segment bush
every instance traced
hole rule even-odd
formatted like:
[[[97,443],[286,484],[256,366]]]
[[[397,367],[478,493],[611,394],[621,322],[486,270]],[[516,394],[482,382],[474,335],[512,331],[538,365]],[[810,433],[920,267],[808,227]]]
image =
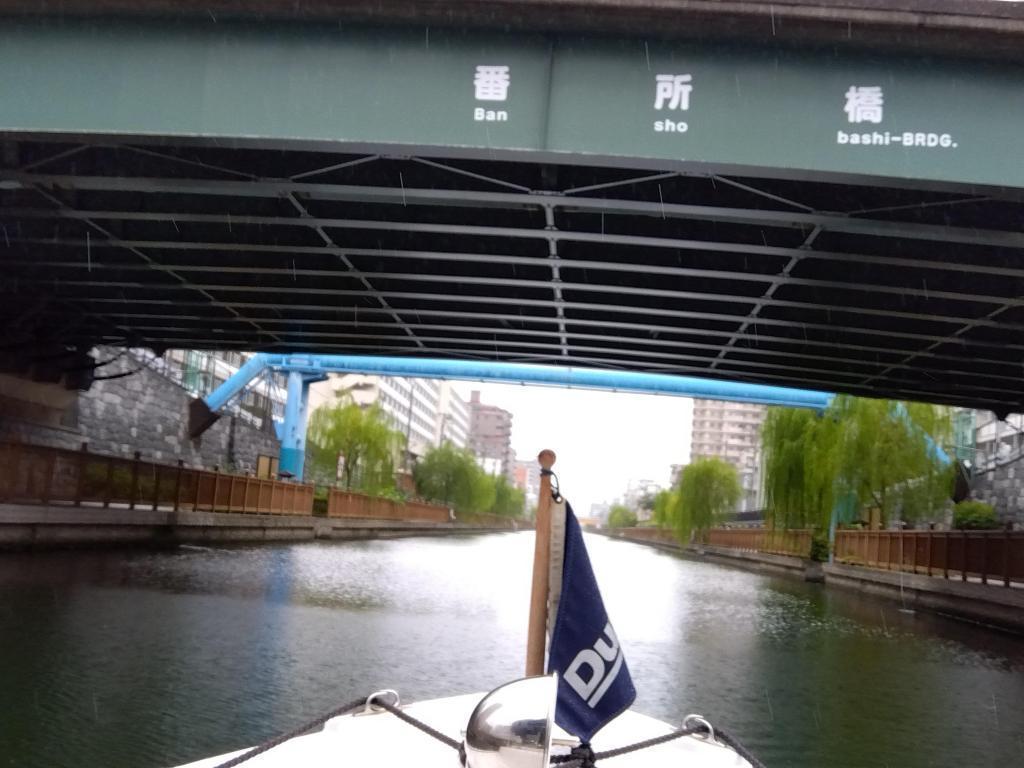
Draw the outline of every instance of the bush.
[[[634,527],[637,523],[637,518],[636,514],[625,506],[617,504],[612,507],[609,513],[608,522],[609,527],[615,528],[628,527]]]
[[[992,505],[976,500],[967,500],[956,504],[954,508],[953,522],[954,528],[961,530],[976,530],[995,529],[1001,527]]]
[[[822,533],[815,533],[811,541],[809,556],[810,560],[817,562],[827,562],[830,550],[828,539],[826,535]]]
[[[401,503],[408,502],[409,494],[396,487],[392,487],[388,488],[384,488],[370,494],[375,497],[389,500],[394,502]]]

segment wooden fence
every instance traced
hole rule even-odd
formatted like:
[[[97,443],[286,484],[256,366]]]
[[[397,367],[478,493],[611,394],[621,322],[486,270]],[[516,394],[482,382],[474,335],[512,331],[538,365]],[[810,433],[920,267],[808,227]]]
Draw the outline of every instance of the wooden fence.
[[[447,507],[415,501],[402,502],[331,488],[328,494],[327,517],[384,519],[411,521],[450,522],[450,517]]]
[[[131,459],[91,453],[85,444],[78,451],[13,442],[0,441],[0,503],[113,507],[138,509],[306,515],[313,514],[315,489],[313,485],[279,481],[185,467],[180,460],[175,466],[142,460],[138,453]],[[441,522],[451,521],[448,507],[417,501],[400,502],[330,488],[327,501],[328,517]],[[529,522],[490,514],[459,514],[455,522],[513,530],[532,526]]]
[[[841,530],[836,533],[835,560],[846,564],[883,569],[898,570],[947,579],[978,580],[985,584],[996,582],[1008,587],[1014,584],[1024,584],[1024,531],[855,531]],[[810,530],[720,529],[707,530],[702,540],[705,545],[757,552],[808,557],[813,536]],[[609,529],[612,535],[624,538],[670,544],[676,542],[673,533],[654,527]]]
[[[1015,583],[1024,583],[1024,532],[1000,531],[838,531],[836,537],[835,560],[845,563],[963,580],[980,579],[982,583],[998,582],[1008,587]]]
[[[810,552],[812,532],[808,530],[781,530],[745,528],[741,529],[712,529],[707,532],[704,539],[705,545],[724,547],[757,552],[807,557]]]
[[[10,442],[0,442],[0,502],[28,504],[57,504],[159,509],[299,515],[312,514],[314,486],[250,477],[184,467],[182,462],[170,465],[141,460],[138,453],[133,460],[91,453],[84,447],[77,451]]]
[[[447,522],[453,521],[447,507],[420,501],[409,501],[401,502],[333,488],[328,491],[327,510],[327,517],[383,519],[408,521]],[[460,513],[454,518],[454,522],[484,526],[494,528],[507,528],[513,530],[530,526],[528,522],[491,514],[470,514]]]

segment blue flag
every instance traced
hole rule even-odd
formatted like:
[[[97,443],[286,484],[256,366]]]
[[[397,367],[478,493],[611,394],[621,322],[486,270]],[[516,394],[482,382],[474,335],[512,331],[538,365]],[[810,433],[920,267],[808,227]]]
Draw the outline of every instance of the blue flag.
[[[581,529],[570,507],[567,503],[562,589],[549,653],[548,672],[557,672],[559,676],[555,720],[560,727],[586,742],[607,723],[628,708],[635,701],[636,692],[618,640],[607,615],[583,540]]]

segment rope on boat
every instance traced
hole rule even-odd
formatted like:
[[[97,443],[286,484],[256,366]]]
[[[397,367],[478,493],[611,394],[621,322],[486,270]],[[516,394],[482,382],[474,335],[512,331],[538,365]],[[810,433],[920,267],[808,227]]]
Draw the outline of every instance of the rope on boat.
[[[683,728],[667,734],[625,746],[597,753],[593,751],[589,744],[585,742],[576,747],[567,755],[559,755],[551,758],[551,765],[568,764],[573,764],[574,768],[588,768],[598,760],[611,758],[643,749],[660,745],[682,737],[698,733],[701,729],[695,728]]]
[[[690,735],[703,734],[726,745],[750,763],[751,768],[766,768],[763,763],[741,744],[731,733],[720,728],[713,729],[703,718],[694,718],[699,724],[695,727],[684,727],[667,734],[602,752],[594,752],[589,743],[585,742],[574,748],[569,754],[551,757],[551,765],[561,768],[594,768],[597,762],[660,745]],[[220,768],[233,768],[291,739],[324,725],[328,720],[362,707],[378,707],[458,752],[462,765],[466,765],[466,756],[463,744],[410,715],[398,706],[386,700],[379,693],[356,699],[286,733],[271,739],[215,767]]]
[[[444,744],[456,750],[459,754],[460,762],[465,766],[466,758],[464,744],[438,731],[432,727],[413,717],[396,706],[382,700],[373,702],[395,716]]]
[[[273,738],[219,765],[214,768],[232,768],[257,756],[283,743],[323,725],[332,718],[356,709],[364,705],[367,701],[366,697],[360,697],[354,701],[336,708],[286,733]]]
[[[753,768],[766,768],[762,762],[756,757],[745,747],[744,747],[732,733],[720,728],[716,732],[719,740],[731,747],[734,751],[749,762]]]
[[[719,728],[712,730],[708,726],[685,727],[661,736],[634,743],[634,744],[595,753],[587,742],[572,749],[569,754],[551,757],[551,765],[569,768],[595,768],[597,762],[660,745],[688,735],[705,734],[728,746],[740,756],[749,762],[751,768],[766,768],[763,763],[748,750],[730,733]]]

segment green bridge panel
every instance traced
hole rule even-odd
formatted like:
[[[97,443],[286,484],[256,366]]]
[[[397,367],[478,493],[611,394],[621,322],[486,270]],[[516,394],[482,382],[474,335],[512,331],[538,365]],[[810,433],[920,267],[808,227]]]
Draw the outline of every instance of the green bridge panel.
[[[1024,68],[972,62],[847,56],[594,39],[522,37],[422,29],[382,30],[287,26],[11,22],[0,33],[0,130],[329,142],[371,145],[386,151],[462,148],[478,155],[490,150],[589,154],[599,158],[704,163],[802,175],[817,172],[1024,187]]]

